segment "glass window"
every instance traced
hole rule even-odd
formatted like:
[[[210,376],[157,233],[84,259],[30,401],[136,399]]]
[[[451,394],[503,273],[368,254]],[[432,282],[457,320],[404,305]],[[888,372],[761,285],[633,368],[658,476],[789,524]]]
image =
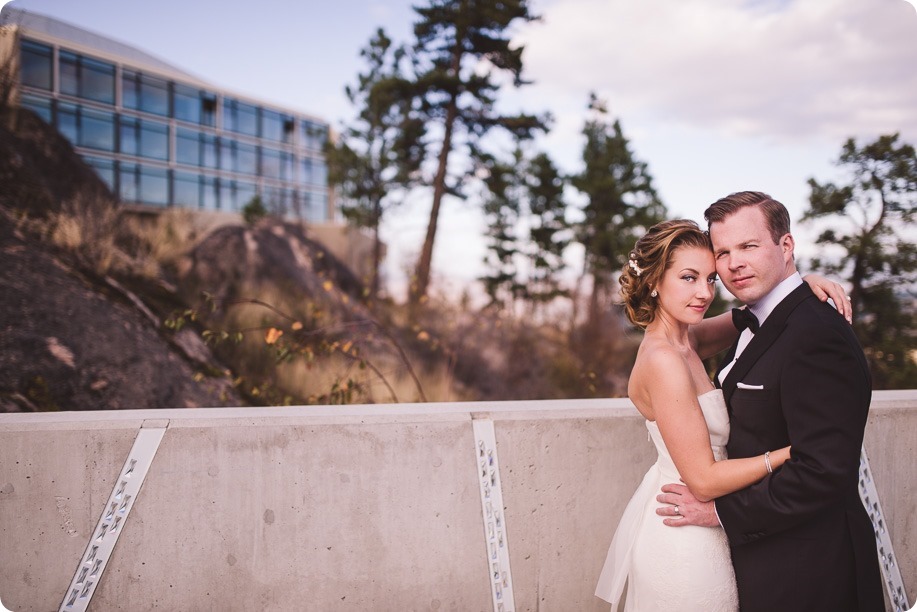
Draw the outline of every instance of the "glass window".
[[[139,119],[128,117],[121,115],[119,119],[119,123],[120,127],[119,132],[119,149],[121,153],[136,156],[139,154]]]
[[[215,127],[216,123],[216,117],[217,99],[215,94],[204,92],[201,95],[201,124],[206,126]]]
[[[324,162],[317,160],[313,164],[313,184],[323,185],[323,186],[327,184],[327,168]]]
[[[201,122],[201,91],[180,84],[176,84],[174,92],[174,115],[176,119],[196,124]]]
[[[307,216],[309,221],[318,222],[323,222],[327,221],[327,195],[323,192],[313,192],[309,194],[309,203]]]
[[[214,169],[218,168],[218,143],[216,138],[209,134],[201,134],[201,164],[205,167]]]
[[[115,166],[112,160],[98,158],[87,156],[82,157],[89,166],[93,168],[106,185],[114,192],[115,184]]]
[[[254,136],[258,136],[258,112],[256,107],[243,103],[239,103],[237,109],[237,120],[238,131],[243,134]]]
[[[181,128],[178,128],[176,135],[176,160],[178,163],[196,166],[200,165],[200,148],[199,133],[195,131]]]
[[[50,91],[52,87],[53,64],[52,59],[53,55],[51,47],[23,39],[20,46],[21,59],[20,74],[21,81],[23,85],[44,89]]]
[[[53,118],[51,101],[50,99],[26,94],[22,94],[20,100],[21,107],[26,108],[34,112],[46,122],[53,125]]]
[[[252,183],[244,182],[238,182],[236,185],[236,197],[235,202],[236,206],[236,210],[240,210],[252,200],[257,194],[256,186]]]
[[[258,108],[229,98],[224,98],[224,129],[253,136],[258,136]]]
[[[282,214],[280,198],[280,189],[273,186],[264,186],[262,190],[262,197],[265,205],[271,212]]]
[[[173,180],[173,203],[179,206],[191,208],[196,208],[200,207],[200,184],[199,175],[175,172]]]
[[[220,193],[219,200],[221,208],[228,211],[235,211],[239,209],[235,197],[235,183],[224,179],[220,181]]]
[[[126,164],[121,162],[119,172],[119,194],[122,201],[129,202],[138,202],[139,188],[139,167],[135,164]]]
[[[78,106],[66,103],[59,103],[57,115],[58,130],[64,136],[75,146],[79,141],[78,116]]]
[[[79,76],[78,55],[64,51],[60,51],[59,56],[59,63],[60,89],[61,93],[74,96],[79,96]]]
[[[271,178],[280,178],[281,172],[281,152],[272,149],[264,148],[262,149],[261,166],[261,171],[262,175]]]
[[[294,169],[294,159],[291,153],[281,152],[280,169],[280,175],[281,179],[290,181],[295,180]]]
[[[82,108],[80,118],[80,144],[86,147],[110,151],[115,151],[115,129],[114,116],[108,113]]]
[[[88,58],[82,57],[80,76],[81,82],[81,96],[88,99],[110,104],[114,104],[115,67],[111,64]]]
[[[164,80],[142,75],[141,86],[141,98],[140,102],[141,110],[152,113],[164,116],[169,116],[169,98],[168,83]]]
[[[135,109],[139,109],[140,75],[134,71],[126,70],[122,70],[122,105],[126,108]]]
[[[114,65],[65,51],[60,51],[60,90],[63,94],[75,96],[110,104],[114,104],[114,81],[115,69]]]
[[[257,147],[243,143],[237,143],[236,156],[237,154],[237,164],[235,171],[242,173],[253,175],[258,175],[258,168],[257,164],[258,160]]]
[[[165,116],[169,116],[169,87],[167,81],[132,71],[124,69],[122,80],[122,102],[124,107]]]
[[[290,131],[292,131],[292,119],[289,117],[278,112],[264,109],[262,112],[262,130],[261,134],[263,138],[279,142],[287,142],[290,134],[287,130],[289,124]]]
[[[223,98],[223,115],[222,119],[223,129],[229,131],[237,132],[236,122],[235,105],[235,101],[229,98]]]
[[[202,202],[202,208],[209,210],[215,210],[220,209],[218,197],[218,185],[216,179],[205,175],[202,179],[202,189],[203,193]]]
[[[311,149],[320,149],[324,146],[327,135],[327,128],[320,124],[308,121],[302,121],[302,142],[304,147]]]
[[[282,140],[286,143],[292,143],[295,130],[295,123],[293,118],[288,116],[284,116],[283,132],[283,136]]]
[[[300,163],[300,171],[299,182],[303,184],[312,184],[313,168],[312,158],[301,158]]]
[[[237,165],[237,147],[235,142],[224,138],[219,140],[219,165],[220,169],[228,171],[236,171]]]
[[[167,170],[141,166],[140,172],[139,199],[141,202],[160,206],[167,206],[169,201],[169,184]]]
[[[145,157],[162,160],[168,160],[169,147],[168,126],[150,121],[140,121],[140,140],[139,155]]]

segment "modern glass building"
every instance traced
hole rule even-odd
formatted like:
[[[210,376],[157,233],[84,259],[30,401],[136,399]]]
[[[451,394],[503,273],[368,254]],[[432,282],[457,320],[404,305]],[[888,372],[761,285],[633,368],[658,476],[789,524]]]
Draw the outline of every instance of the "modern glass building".
[[[328,124],[317,118],[248,97],[227,92],[135,48],[45,16],[6,7],[3,51],[18,60],[18,104],[35,112],[59,130],[124,203],[155,207],[177,206],[204,210],[239,211],[257,194],[271,211],[317,223],[334,220],[322,148],[328,135]]]

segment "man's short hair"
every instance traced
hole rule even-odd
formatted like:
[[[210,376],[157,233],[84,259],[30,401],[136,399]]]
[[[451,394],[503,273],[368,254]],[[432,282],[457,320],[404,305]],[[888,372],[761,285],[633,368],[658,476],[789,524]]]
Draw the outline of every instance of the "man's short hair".
[[[767,194],[754,191],[744,191],[731,194],[713,203],[706,209],[704,216],[709,226],[716,222],[720,222],[742,208],[749,207],[758,207],[764,215],[767,222],[769,231],[776,245],[784,235],[790,233],[790,219],[788,211],[784,205]]]

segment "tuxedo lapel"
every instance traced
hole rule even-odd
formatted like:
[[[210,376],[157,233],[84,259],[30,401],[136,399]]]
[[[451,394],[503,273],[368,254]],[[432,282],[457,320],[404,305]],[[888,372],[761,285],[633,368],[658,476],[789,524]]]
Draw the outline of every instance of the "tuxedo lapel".
[[[788,317],[803,300],[814,295],[808,285],[804,282],[781,301],[766,319],[738,359],[726,377],[722,385],[727,406],[738,384],[758,360],[776,340],[784,330]],[[735,344],[730,352],[733,356],[735,352]]]
[[[716,388],[722,388],[720,380],[720,374],[725,367],[733,361],[738,345],[738,337],[721,360],[715,373],[713,379],[714,384]]]

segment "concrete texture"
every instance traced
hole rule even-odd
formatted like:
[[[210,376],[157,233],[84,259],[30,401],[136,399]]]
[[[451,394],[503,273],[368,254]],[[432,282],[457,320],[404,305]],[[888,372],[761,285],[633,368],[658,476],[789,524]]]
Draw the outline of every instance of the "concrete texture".
[[[591,593],[621,511],[655,455],[641,419],[626,399],[572,401],[426,404],[326,407],[208,409],[40,414],[0,414],[0,599],[11,610],[52,610],[58,607],[141,424],[169,427],[90,606],[90,610],[492,610],[471,418],[494,420],[517,610],[607,610]],[[910,600],[917,593],[917,391],[876,392],[866,438],[867,450]]]

